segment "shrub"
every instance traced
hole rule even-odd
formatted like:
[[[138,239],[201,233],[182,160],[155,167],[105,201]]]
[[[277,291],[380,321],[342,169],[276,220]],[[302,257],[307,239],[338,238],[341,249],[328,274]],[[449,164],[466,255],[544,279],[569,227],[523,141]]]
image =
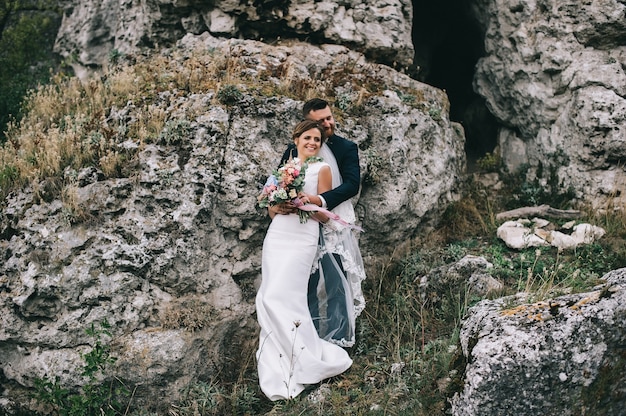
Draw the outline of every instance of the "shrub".
[[[218,97],[219,102],[225,105],[234,105],[238,103],[243,97],[243,95],[237,86],[228,84],[220,88],[217,94],[217,99]]]
[[[488,172],[496,172],[500,169],[501,161],[499,155],[491,153],[486,153],[483,157],[478,159],[476,163],[479,168],[483,171]]]
[[[82,374],[88,380],[77,392],[60,386],[58,375],[53,379],[47,377],[35,379],[35,399],[41,403],[52,407],[56,414],[71,416],[94,415],[102,415],[113,416],[121,414],[127,406],[121,402],[128,399],[130,392],[119,379],[114,379],[107,383],[101,383],[100,379],[104,377],[108,366],[114,363],[115,359],[111,355],[110,345],[103,343],[103,336],[110,336],[110,326],[106,320],[100,323],[100,328],[96,328],[93,323],[85,332],[95,340],[92,350],[82,356],[84,363]]]

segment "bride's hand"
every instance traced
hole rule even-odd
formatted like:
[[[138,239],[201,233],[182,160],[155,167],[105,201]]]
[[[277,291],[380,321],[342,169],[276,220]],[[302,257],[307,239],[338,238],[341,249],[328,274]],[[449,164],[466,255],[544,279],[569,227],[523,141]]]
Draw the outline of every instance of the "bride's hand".
[[[287,202],[283,203],[271,206],[268,208],[270,216],[271,217],[273,218],[275,214],[286,215],[296,212],[296,208],[290,202]]]

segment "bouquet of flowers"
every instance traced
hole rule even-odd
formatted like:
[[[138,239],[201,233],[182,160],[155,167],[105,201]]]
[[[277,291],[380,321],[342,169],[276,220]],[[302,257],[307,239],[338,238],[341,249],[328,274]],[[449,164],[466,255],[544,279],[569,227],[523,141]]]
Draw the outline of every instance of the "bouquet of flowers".
[[[302,191],[304,184],[305,172],[307,164],[302,165],[299,158],[293,158],[278,169],[273,171],[266,181],[261,193],[258,197],[258,207],[265,208],[286,202],[291,201],[297,206],[304,205],[298,198],[298,194]],[[311,212],[303,210],[298,210],[301,223],[305,223],[311,215]]]

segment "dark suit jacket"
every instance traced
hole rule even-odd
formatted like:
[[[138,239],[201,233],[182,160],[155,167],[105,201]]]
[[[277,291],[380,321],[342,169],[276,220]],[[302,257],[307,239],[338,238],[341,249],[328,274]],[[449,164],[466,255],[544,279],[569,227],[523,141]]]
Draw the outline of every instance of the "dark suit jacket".
[[[331,210],[341,203],[349,199],[358,193],[360,185],[360,169],[358,153],[358,148],[356,144],[344,138],[337,135],[333,135],[326,142],[336,158],[343,183],[335,189],[321,194],[327,204],[327,208]],[[294,144],[290,144],[284,154],[281,160],[281,165],[292,157],[297,157],[297,150]]]

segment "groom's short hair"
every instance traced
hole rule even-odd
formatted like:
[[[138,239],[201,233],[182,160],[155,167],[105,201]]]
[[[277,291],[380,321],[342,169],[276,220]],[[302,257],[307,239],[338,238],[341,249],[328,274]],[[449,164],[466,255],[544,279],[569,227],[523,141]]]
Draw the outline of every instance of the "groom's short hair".
[[[302,111],[302,115],[305,119],[311,111],[315,111],[323,109],[329,106],[329,104],[326,100],[319,98],[314,98],[304,103]]]

